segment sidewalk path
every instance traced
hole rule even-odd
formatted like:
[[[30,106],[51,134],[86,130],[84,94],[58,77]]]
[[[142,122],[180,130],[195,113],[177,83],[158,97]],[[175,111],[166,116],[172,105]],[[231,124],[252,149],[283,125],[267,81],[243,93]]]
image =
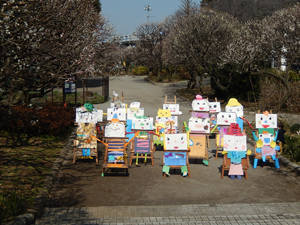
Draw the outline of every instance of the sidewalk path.
[[[56,225],[65,224],[78,224],[127,225],[135,224],[146,225],[189,224],[187,225],[198,224],[226,224],[237,225],[241,224],[252,225],[271,225],[269,224],[283,225],[300,224],[300,203],[271,203],[267,204],[227,204],[205,205],[194,205],[150,206],[104,206],[100,207],[60,208],[52,208],[47,210],[43,217],[35,223],[39,225],[50,224]]]
[[[146,166],[140,162],[139,167],[133,164],[129,171],[129,177],[118,175],[106,175],[101,178],[101,167],[104,155],[100,155],[100,166],[96,166],[94,160],[78,160],[76,164],[72,164],[72,146],[71,146],[60,170],[58,180],[54,183],[44,216],[37,220],[35,224],[258,224],[300,224],[300,177],[283,167],[278,170],[274,169],[274,163],[270,162],[258,165],[257,169],[253,169],[251,165],[248,174],[248,179],[232,180],[226,176],[221,180],[220,169],[222,162],[222,158],[214,159],[215,147],[215,139],[211,138],[209,152],[210,159],[208,168],[202,162],[190,161],[191,178],[182,178],[178,172],[172,173],[169,178],[163,178],[162,173],[162,151],[156,151],[154,155],[154,168],[149,162]],[[155,117],[158,110],[164,102],[165,94],[171,99],[174,95],[174,90],[180,86],[169,86],[165,87],[153,85],[140,77],[133,77],[113,77],[110,82],[110,96],[114,90],[120,95],[123,90],[125,102],[129,104],[133,101],[141,101],[141,107],[145,108],[145,115]],[[180,108],[183,114],[178,121],[182,122],[189,118],[190,102],[177,98]],[[95,105],[105,110],[110,105],[110,101],[103,104]],[[248,121],[254,121],[254,115],[246,114],[245,116]],[[103,146],[99,145],[100,152],[103,153]],[[253,146],[249,145],[248,149],[253,150]]]

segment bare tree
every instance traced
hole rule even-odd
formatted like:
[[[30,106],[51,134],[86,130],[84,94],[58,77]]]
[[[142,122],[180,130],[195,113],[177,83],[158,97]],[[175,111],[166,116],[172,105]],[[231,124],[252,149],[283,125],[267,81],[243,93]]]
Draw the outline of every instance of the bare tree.
[[[162,44],[163,40],[167,33],[165,32],[163,28],[162,23],[147,23],[141,25],[136,29],[135,34],[139,39],[139,41],[137,45],[138,50],[139,48],[139,53],[138,57],[139,59],[138,63],[146,65],[150,67],[153,67],[156,72],[157,70],[157,79],[159,80],[161,79],[162,59]]]
[[[178,20],[176,25],[169,35],[164,48],[165,56],[165,60],[169,63],[185,66],[184,67],[189,71],[191,78],[188,84],[187,88],[194,88],[196,84],[196,78],[194,73],[198,67],[202,67],[205,71],[209,72],[211,76],[216,82],[219,88],[226,91],[228,87],[222,85],[218,78],[217,69],[223,66],[223,62],[222,55],[226,53],[227,49],[227,45],[231,43],[232,37],[239,23],[230,15],[223,13],[217,13],[214,11],[206,8],[202,8],[199,13]],[[202,93],[201,86],[200,86],[200,90]]]
[[[106,20],[98,12],[94,7],[94,0],[79,1],[67,0],[27,1],[29,2],[10,1],[6,0],[2,5],[0,17],[1,26],[0,30],[1,40],[1,65],[0,82],[1,88],[0,97],[2,100],[6,98],[5,104],[13,104],[22,91],[25,104],[30,103],[30,98],[44,95],[45,91],[50,91],[57,86],[61,86],[63,81],[71,76],[76,76],[80,77],[96,71],[95,62],[95,55],[96,47],[99,48],[99,42],[101,35],[109,33],[109,27],[106,27]],[[31,94],[32,91],[39,93]]]

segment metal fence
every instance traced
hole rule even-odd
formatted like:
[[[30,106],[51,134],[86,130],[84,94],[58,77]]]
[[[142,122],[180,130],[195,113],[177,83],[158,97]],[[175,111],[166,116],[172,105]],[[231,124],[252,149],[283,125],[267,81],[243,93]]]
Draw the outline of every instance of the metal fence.
[[[83,79],[79,79],[75,81],[77,82],[65,82],[63,90],[64,95],[63,100],[64,104],[66,101],[66,95],[69,93],[75,93],[75,105],[77,105],[77,93],[82,93],[83,103],[85,103],[93,93],[97,93],[98,95],[103,96],[103,97],[106,102],[109,98],[109,77],[107,76],[102,76],[98,77],[90,77]]]

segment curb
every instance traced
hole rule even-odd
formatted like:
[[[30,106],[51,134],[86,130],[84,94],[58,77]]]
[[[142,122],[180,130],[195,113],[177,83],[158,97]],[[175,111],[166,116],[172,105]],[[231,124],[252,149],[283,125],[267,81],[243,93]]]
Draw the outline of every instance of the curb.
[[[173,86],[186,85],[187,83],[187,81],[169,82],[171,83],[160,83],[154,82],[150,80],[146,77],[145,80],[154,85],[159,86]]]
[[[69,137],[65,146],[61,151],[59,155],[52,166],[51,170],[44,180],[44,186],[43,188],[39,194],[35,199],[35,203],[32,208],[28,210],[29,212],[18,216],[14,221],[3,224],[5,225],[29,225],[34,224],[36,219],[42,216],[46,202],[49,197],[50,192],[59,172],[59,171],[68,152],[68,151],[73,144],[73,140],[75,137],[76,133],[76,129],[74,129]]]

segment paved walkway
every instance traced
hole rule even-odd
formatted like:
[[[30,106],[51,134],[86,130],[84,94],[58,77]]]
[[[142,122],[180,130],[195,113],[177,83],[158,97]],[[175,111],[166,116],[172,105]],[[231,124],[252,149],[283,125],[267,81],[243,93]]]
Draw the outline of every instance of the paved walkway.
[[[115,224],[119,225],[142,224],[148,225],[187,224],[225,224],[248,224],[264,225],[274,224],[281,225],[300,224],[300,203],[271,203],[267,204],[227,204],[205,205],[153,206],[114,206],[108,207],[104,206],[100,207],[58,208],[53,208],[47,209],[45,213],[41,219],[37,220],[36,224],[51,224],[55,225],[62,224],[94,224],[111,225]]]
[[[181,204],[188,201],[191,205],[182,205],[170,204],[172,195],[165,195],[164,189],[160,189],[160,196],[147,196],[147,191],[143,194],[133,192],[138,196],[134,198],[145,198],[144,205],[140,204],[123,205],[122,202],[130,201],[134,204],[134,199],[127,194],[119,195],[121,207],[114,204],[100,206],[100,198],[107,199],[111,196],[101,196],[105,190],[93,192],[96,204],[91,207],[81,207],[80,202],[78,207],[46,208],[42,217],[37,220],[35,224],[104,224],[155,224],[159,225],[174,224],[253,224],[261,225],[268,224],[300,224],[299,182],[285,174],[275,174],[272,169],[262,168],[249,171],[250,179],[241,181],[226,179],[221,180],[216,169],[221,163],[221,159],[217,160],[212,159],[210,168],[195,164],[191,168],[192,178],[185,178],[175,175],[170,178],[162,178],[160,172],[154,174],[157,184],[147,185],[151,189],[155,189],[172,184],[179,194],[186,193],[180,198],[190,198],[194,196],[196,201],[196,196],[205,186],[206,194],[210,196],[210,204],[193,204],[193,199],[181,199]],[[152,85],[151,90],[142,89],[137,96],[133,91],[125,93],[125,100],[128,104],[132,101],[140,101],[147,114],[154,117],[166,94],[171,97],[174,87],[164,87],[164,92],[158,91],[163,88]],[[155,171],[147,166],[138,170],[133,168],[129,178],[119,178],[119,192],[131,183],[120,183],[138,181],[135,185],[141,185],[141,176],[134,171],[147,170]],[[142,85],[145,81],[135,78],[131,85],[123,79],[129,78],[116,78],[112,84],[109,92],[120,90],[125,83],[127,89],[135,90],[137,83]],[[187,119],[191,103],[179,100],[184,115],[182,121]],[[151,197],[165,199],[164,204],[148,205]],[[111,182],[115,177],[99,178],[97,185],[93,190],[97,190],[109,178]],[[59,191],[64,184],[60,184],[52,190],[52,197],[55,196],[55,191]],[[246,120],[254,121],[254,115],[246,114]],[[110,102],[100,105],[101,109],[107,108]],[[281,175],[281,182],[271,181],[277,177]],[[73,167],[68,156],[65,164]],[[215,187],[207,187],[210,178]],[[276,203],[266,203],[275,199],[281,199]],[[224,202],[235,203],[235,199],[238,204],[218,204]],[[202,192],[197,198],[204,199]],[[223,190],[232,190],[231,194],[221,190]],[[154,169],[160,169],[159,165],[155,165]],[[262,176],[261,173],[267,173],[269,176]],[[159,96],[150,94],[159,92]],[[213,175],[200,177],[210,173]],[[82,187],[86,190],[92,190],[86,187]],[[185,182],[186,186],[179,186]],[[263,190],[264,186],[269,187]],[[74,199],[78,196],[73,195]],[[288,202],[284,203],[285,198]],[[278,184],[277,189],[274,187]],[[268,188],[274,192],[270,192]]]

